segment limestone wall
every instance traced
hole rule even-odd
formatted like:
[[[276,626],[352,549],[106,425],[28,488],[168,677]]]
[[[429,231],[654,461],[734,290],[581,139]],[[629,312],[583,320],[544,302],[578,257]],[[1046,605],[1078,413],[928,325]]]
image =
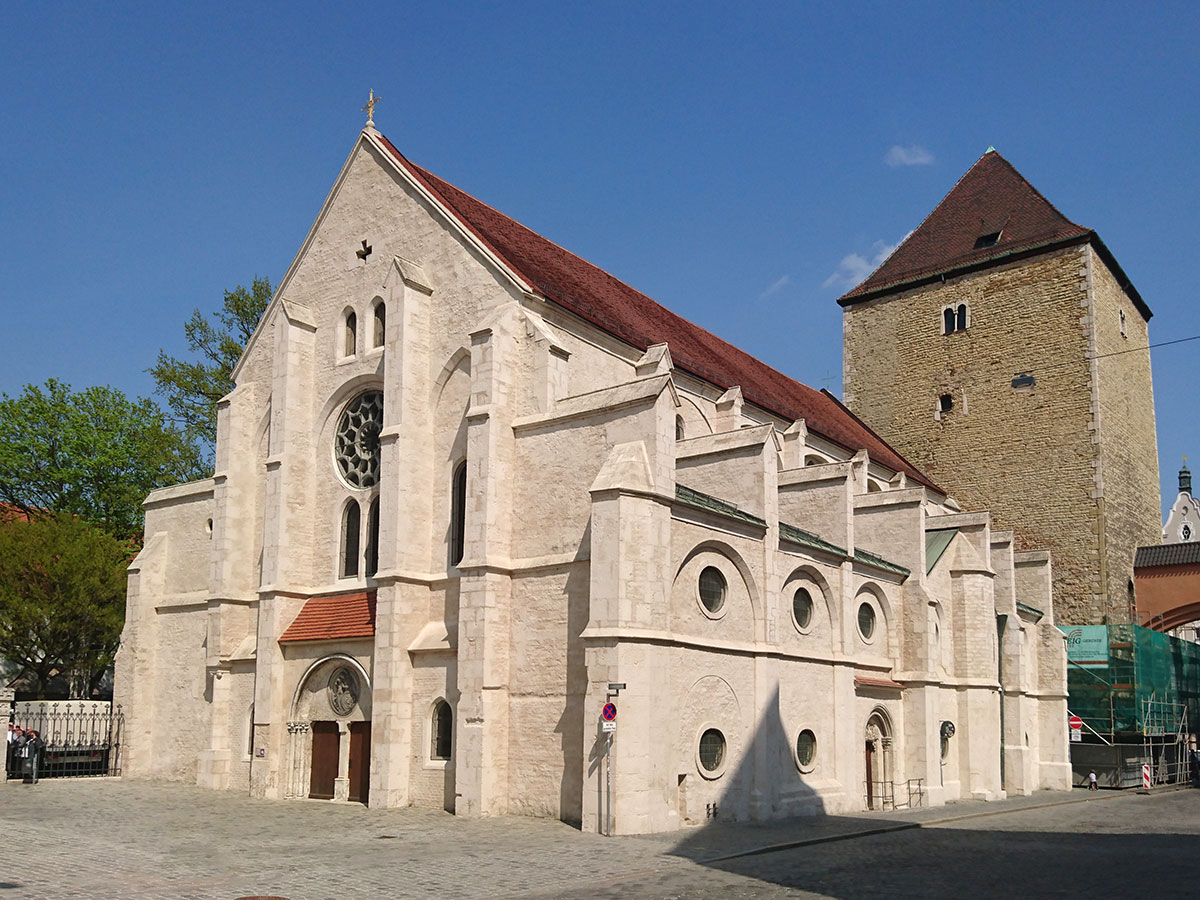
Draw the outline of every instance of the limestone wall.
[[[1100,621],[1107,611],[1102,598],[1097,472],[1098,448],[1091,438],[1097,426],[1089,354],[1087,249],[1074,248],[846,308],[844,315],[846,401],[850,407],[967,509],[990,509],[997,527],[1015,531],[1020,548],[1047,547],[1055,552],[1055,603],[1064,622]],[[945,336],[941,328],[942,307],[967,303],[970,323],[968,329]],[[1033,388],[1014,390],[1010,379],[1025,371],[1037,378]],[[949,395],[954,408],[941,414],[939,397]]]
[[[1102,481],[1104,529],[1103,561],[1110,622],[1129,622],[1129,587],[1133,577],[1133,562],[1137,547],[1156,544],[1161,540],[1161,505],[1150,351],[1125,352],[1149,347],[1148,324],[1098,254],[1089,248],[1088,259],[1092,290],[1098,394],[1099,450],[1098,478]]]

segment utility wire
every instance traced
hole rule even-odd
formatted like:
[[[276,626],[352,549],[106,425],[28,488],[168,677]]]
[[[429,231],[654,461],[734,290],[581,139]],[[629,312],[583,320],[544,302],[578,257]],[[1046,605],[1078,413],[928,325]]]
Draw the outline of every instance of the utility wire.
[[[1145,347],[1136,347],[1093,356],[1084,357],[1084,361],[1092,361],[1137,352],[1143,352],[1162,347],[1193,341],[1200,340],[1200,335],[1188,337],[1150,344]],[[1042,367],[1032,367],[1037,371],[1029,371],[1028,374],[1038,374],[1060,368],[1072,367],[1078,364],[1075,361]],[[1026,374],[1025,371],[1017,374]]]

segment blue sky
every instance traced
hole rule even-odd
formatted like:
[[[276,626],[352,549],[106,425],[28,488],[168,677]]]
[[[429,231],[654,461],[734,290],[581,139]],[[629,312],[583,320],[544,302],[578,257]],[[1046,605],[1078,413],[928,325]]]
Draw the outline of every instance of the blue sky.
[[[278,282],[299,246],[361,127],[368,88],[382,96],[375,123],[408,157],[814,388],[841,389],[841,312],[834,300],[922,219],[989,145],[994,145],[1069,218],[1099,231],[1154,312],[1152,342],[1200,335],[1200,310],[1194,300],[1194,238],[1200,231],[1196,168],[1199,5],[1106,3],[950,4],[693,3],[217,4],[10,4],[0,34],[0,279],[6,351],[0,359],[0,392],[55,376],[77,387],[105,383],[142,396],[154,390],[147,371],[160,348],[183,352],[183,322],[193,308],[215,309],[223,292],[260,274]],[[1164,503],[1173,501],[1181,454],[1200,455],[1196,414],[1198,341],[1152,350]]]

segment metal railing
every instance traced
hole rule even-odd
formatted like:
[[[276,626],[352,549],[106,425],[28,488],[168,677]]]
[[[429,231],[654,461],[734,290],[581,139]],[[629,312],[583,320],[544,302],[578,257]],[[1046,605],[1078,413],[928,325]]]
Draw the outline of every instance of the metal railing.
[[[38,778],[119,775],[121,771],[121,744],[124,719],[121,707],[105,702],[78,701],[19,702],[11,721],[27,733],[31,730],[37,731],[42,746],[38,758]],[[14,755],[11,743],[6,758],[6,773],[8,777],[22,777],[23,760]]]

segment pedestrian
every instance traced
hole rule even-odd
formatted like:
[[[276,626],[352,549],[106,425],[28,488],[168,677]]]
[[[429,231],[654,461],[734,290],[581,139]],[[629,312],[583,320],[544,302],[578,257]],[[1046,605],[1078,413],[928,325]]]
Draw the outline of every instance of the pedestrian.
[[[1098,789],[1096,772],[1092,769],[1089,774],[1088,779],[1088,787],[1089,791],[1095,791]]]
[[[5,779],[15,772],[18,765],[17,758],[17,753],[20,745],[24,739],[23,728],[9,721],[5,757]]]
[[[39,732],[35,729],[27,729],[24,741],[19,751],[22,757],[23,781],[28,784],[37,784],[42,752],[44,744],[40,738]]]

